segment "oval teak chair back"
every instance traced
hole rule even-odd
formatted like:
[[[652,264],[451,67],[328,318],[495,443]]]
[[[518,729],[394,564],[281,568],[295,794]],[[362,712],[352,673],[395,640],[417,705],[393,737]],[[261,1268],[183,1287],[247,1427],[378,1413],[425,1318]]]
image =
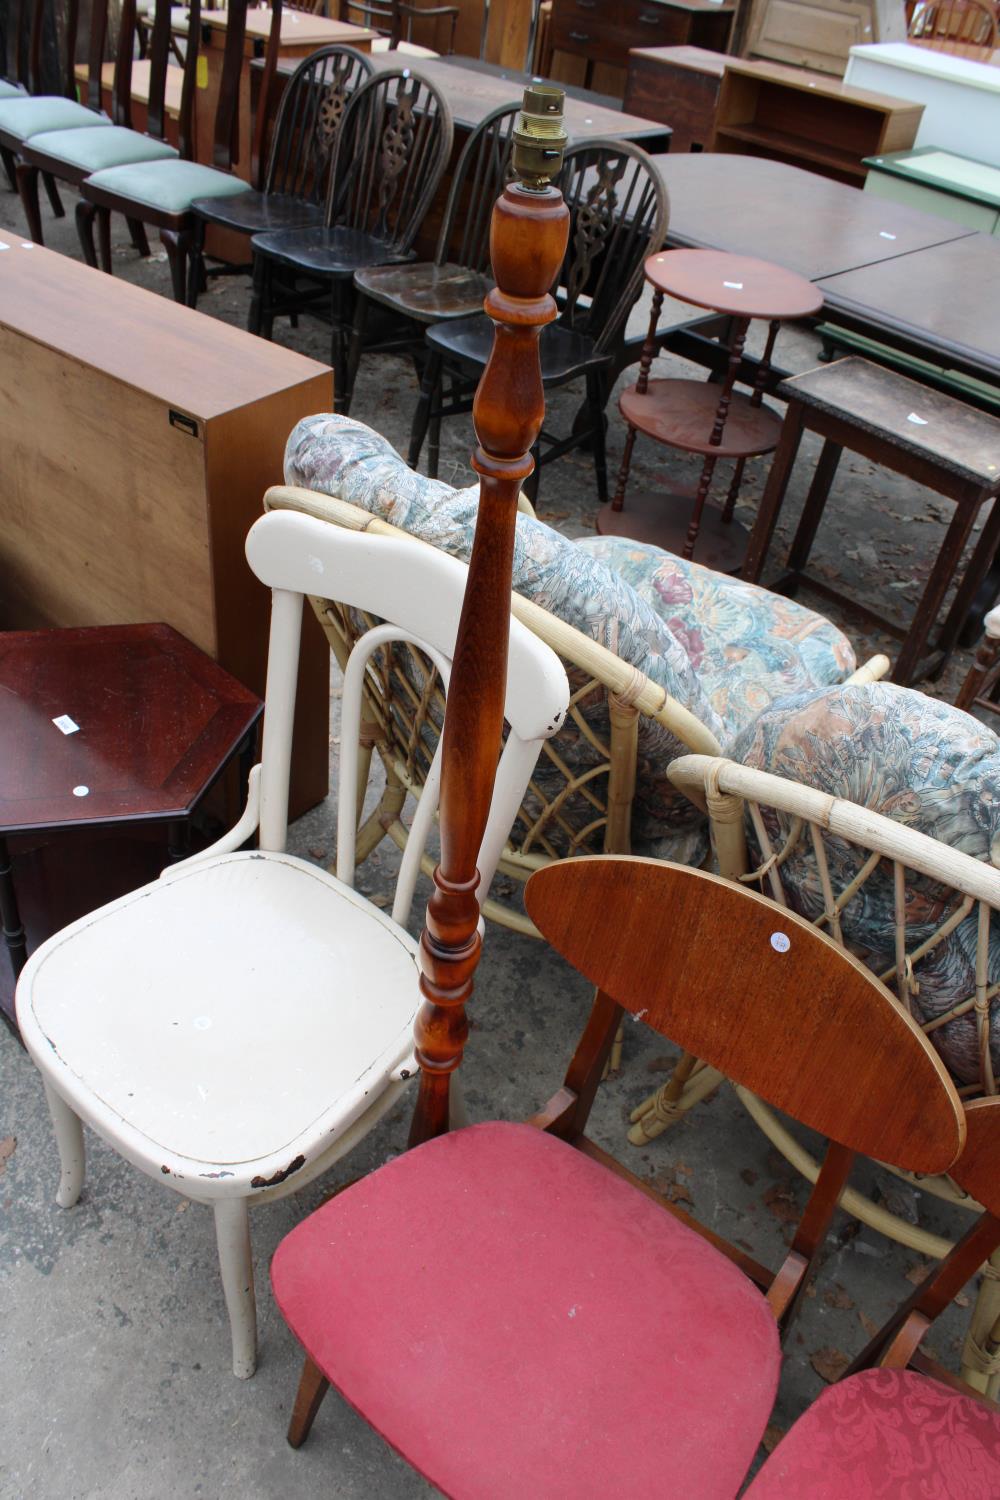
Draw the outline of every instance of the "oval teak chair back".
[[[654,1029],[810,1127],[853,1150],[917,1172],[942,1173],[955,1161],[965,1140],[964,1115],[959,1097],[932,1045],[889,992],[859,962],[807,922],[764,897],[707,873],[656,861],[617,855],[559,862],[532,875],[524,892],[528,912],[550,944],[599,988]]]

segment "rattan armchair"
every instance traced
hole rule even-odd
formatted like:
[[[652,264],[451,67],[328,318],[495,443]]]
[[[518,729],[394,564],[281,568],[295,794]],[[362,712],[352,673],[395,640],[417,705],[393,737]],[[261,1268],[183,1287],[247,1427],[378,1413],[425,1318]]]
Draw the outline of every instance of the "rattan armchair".
[[[633,667],[548,611],[514,593],[512,614],[554,649],[567,668],[572,689],[567,727],[543,747],[544,766],[534,775],[498,867],[498,875],[514,882],[514,894],[532,873],[555,859],[599,851],[629,853],[639,720],[644,716],[661,724],[693,751],[710,756],[721,753],[715,737],[690,711]],[[387,835],[403,849],[408,831],[401,816],[408,794],[420,798],[437,742],[444,698],[435,670],[412,651],[382,654],[373,660],[363,706],[360,786],[376,750],[387,779],[380,803],[358,830],[356,858],[361,863]],[[267,492],[265,507],[296,509],[349,529],[400,536],[399,529],[344,501],[301,488],[276,486]],[[368,626],[333,601],[316,597],[310,600],[338,662],[343,666],[359,633]],[[484,916],[516,931],[538,935],[519,903],[494,892],[482,905]],[[566,732],[583,735],[595,754],[583,772],[575,770],[562,752]],[[596,694],[607,697],[610,733],[602,739],[583,716],[581,705],[593,702]],[[428,874],[434,866],[429,855],[424,862]],[[412,537],[413,546],[428,545]]]
[[[877,974],[911,1013],[920,1016],[920,982],[942,945],[964,922],[975,927],[974,951],[968,954],[969,973],[975,976],[968,993],[956,991],[948,1008],[920,1021],[930,1036],[965,1016],[974,1022],[978,1079],[958,1086],[966,1099],[998,1093],[989,1046],[991,1016],[1000,1001],[1000,984],[989,983],[988,954],[991,915],[1000,911],[1000,869],[890,818],[811,787],[722,758],[690,754],[671,763],[670,780],[710,817],[719,874],[760,890],[811,919],[836,940],[851,946],[844,934],[852,903],[869,902],[873,882],[892,883],[890,933],[895,959]],[[719,1086],[723,1076],[685,1053],[669,1081],[632,1113],[631,1143],[646,1144]],[[973,1312],[963,1354],[963,1379],[994,1397],[1000,1387],[1000,1251],[987,1268]],[[946,1240],[906,1221],[850,1187],[840,1199],[845,1212],[924,1255],[939,1259],[952,1248]],[[738,1084],[735,1089],[751,1116],[791,1165],[814,1183],[820,1164],[765,1103]],[[924,1191],[976,1213],[981,1207],[948,1177],[913,1180]],[[804,904],[800,890],[803,862],[811,867],[810,900]]]

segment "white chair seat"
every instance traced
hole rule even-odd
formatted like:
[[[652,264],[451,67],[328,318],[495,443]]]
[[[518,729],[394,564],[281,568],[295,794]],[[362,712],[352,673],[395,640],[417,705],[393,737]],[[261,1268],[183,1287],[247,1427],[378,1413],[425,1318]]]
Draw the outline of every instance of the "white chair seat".
[[[137,1165],[155,1176],[184,1176],[190,1196],[206,1198],[263,1187],[300,1155],[308,1160],[329,1146],[384,1090],[386,1078],[411,1054],[413,1021],[419,1000],[414,941],[369,902],[324,870],[285,854],[237,853],[190,865],[99,910],[55,935],[32,956],[17,990],[18,1018],[31,1055],[46,1054],[46,1073],[74,1110]]]

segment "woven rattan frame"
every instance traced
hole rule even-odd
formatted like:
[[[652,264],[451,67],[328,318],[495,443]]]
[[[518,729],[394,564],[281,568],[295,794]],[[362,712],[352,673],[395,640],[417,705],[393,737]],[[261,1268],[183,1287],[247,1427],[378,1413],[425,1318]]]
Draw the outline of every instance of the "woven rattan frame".
[[[919,980],[919,963],[974,911],[978,915],[975,989],[923,1028],[929,1035],[960,1013],[974,1012],[977,1028],[980,1077],[977,1084],[958,1087],[964,1098],[1000,1093],[989,1056],[990,1009],[1000,1004],[1000,985],[988,985],[987,954],[991,914],[1000,910],[1000,870],[890,819],[810,787],[720,758],[692,754],[673,762],[668,771],[671,781],[710,816],[719,871],[727,878],[757,887],[782,904],[788,904],[781,871],[792,852],[810,841],[822,890],[824,909],[815,923],[842,942],[841,915],[879,866],[892,865],[895,915],[895,962],[880,977],[909,1011]],[[1000,1390],[1000,1251],[986,1268],[963,1351],[963,1379],[994,1397]],[[646,1144],[721,1083],[721,1074],[685,1055],[670,1081],[633,1111],[632,1144]],[[946,1240],[914,1226],[849,1187],[840,1200],[843,1208],[866,1224],[925,1255],[940,1259],[952,1247]],[[907,937],[905,890],[908,870],[952,890],[955,899],[935,932],[914,943]],[[736,1087],[742,1102],[772,1143],[802,1175],[814,1182],[820,1166],[768,1107],[748,1090]],[[823,838],[830,836],[855,846],[864,856],[857,874],[842,892],[833,890]],[[948,1177],[917,1181],[919,1188],[975,1212],[981,1207]],[[774,847],[760,809],[781,811],[791,821],[783,845]],[[747,813],[763,858],[751,868],[746,832]]]
[[[582,775],[575,775],[560,753],[561,730],[542,750],[548,764],[558,771],[562,784],[558,794],[545,793],[534,776],[498,871],[519,884],[554,858],[602,848],[610,852],[628,852],[639,718],[644,716],[665,726],[693,751],[716,756],[720,749],[712,733],[690,712],[642,674],[596,642],[515,593],[511,612],[555,650],[571,675],[572,695],[568,718],[594,749],[599,760]],[[402,849],[408,833],[401,814],[408,793],[419,797],[434,748],[443,696],[434,673],[411,655],[404,671],[398,655],[392,664],[383,659],[373,666],[365,696],[362,754],[369,759],[376,750],[386,772],[386,786],[381,802],[359,831],[357,857],[361,861],[388,835]],[[398,529],[343,501],[302,489],[278,487],[268,490],[265,507],[298,509],[344,527],[387,535],[401,535]],[[311,602],[337,659],[342,665],[363,623],[349,620],[336,602],[315,598]],[[484,916],[513,929],[537,936],[533,922],[517,908],[491,896],[483,905]],[[596,693],[608,695],[610,735],[600,739],[583,718],[579,707]],[[571,802],[577,816],[568,818]]]

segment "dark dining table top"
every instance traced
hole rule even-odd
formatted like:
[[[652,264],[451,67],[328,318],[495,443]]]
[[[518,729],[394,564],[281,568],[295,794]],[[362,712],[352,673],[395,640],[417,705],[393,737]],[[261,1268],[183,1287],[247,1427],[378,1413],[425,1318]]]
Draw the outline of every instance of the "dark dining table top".
[[[814,281],[975,234],[959,224],[875,196],[788,164],[745,155],[711,153],[655,155],[654,160],[670,196],[669,241],[673,245],[720,249],[770,260]]]
[[[903,343],[917,355],[985,379],[1000,379],[1000,240],[978,232],[918,251],[818,280],[828,307],[838,320]]]
[[[427,58],[394,52],[373,53],[370,60],[376,71],[407,66],[441,89],[450,104],[457,129],[470,132],[497,106],[521,101],[525,84],[529,83],[534,75],[455,56]],[[652,154],[668,150],[671,132],[667,125],[623,112],[613,101],[581,89],[567,88],[564,106],[564,124],[571,142],[596,137],[633,141]],[[302,59],[278,59],[277,72],[289,75]],[[262,68],[262,61],[252,66]]]

